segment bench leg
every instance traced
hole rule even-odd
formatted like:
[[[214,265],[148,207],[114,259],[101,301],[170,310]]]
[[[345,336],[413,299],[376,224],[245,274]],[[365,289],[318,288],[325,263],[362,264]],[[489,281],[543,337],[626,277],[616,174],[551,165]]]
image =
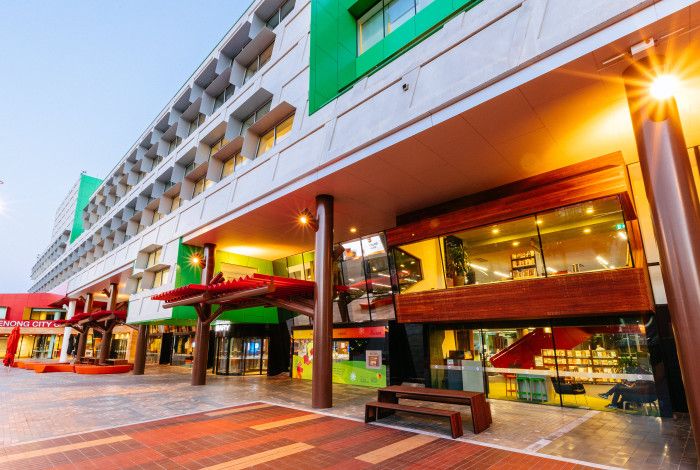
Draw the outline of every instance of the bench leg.
[[[368,422],[376,421],[377,417],[377,410],[375,407],[366,405],[365,410],[365,423],[370,423]]]
[[[452,437],[455,438],[461,437],[463,434],[463,425],[462,421],[461,414],[455,414],[450,417],[450,421]]]

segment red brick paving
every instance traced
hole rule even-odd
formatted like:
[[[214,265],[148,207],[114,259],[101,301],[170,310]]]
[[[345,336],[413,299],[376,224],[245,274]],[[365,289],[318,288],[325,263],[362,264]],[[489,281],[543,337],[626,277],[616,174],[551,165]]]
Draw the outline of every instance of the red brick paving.
[[[311,413],[278,406],[271,406],[211,417],[201,413],[9,447],[0,452],[0,468],[29,468],[80,469],[91,468],[102,470],[133,468],[174,468],[197,469],[228,462],[245,457],[257,458],[260,453],[285,446],[306,444],[314,447],[273,460],[256,462],[253,468],[286,469],[296,470],[322,468],[362,470],[369,467],[407,469],[535,469],[540,470],[581,469],[585,467],[552,459],[446,439],[436,439],[399,455],[391,456],[375,465],[355,458],[361,455],[414,436],[411,432],[381,427],[328,416],[265,430],[254,430],[251,426],[307,415]],[[51,449],[61,446],[77,445],[83,441],[128,436],[128,440],[75,449]],[[23,455],[29,452],[43,452],[44,455],[29,454]]]

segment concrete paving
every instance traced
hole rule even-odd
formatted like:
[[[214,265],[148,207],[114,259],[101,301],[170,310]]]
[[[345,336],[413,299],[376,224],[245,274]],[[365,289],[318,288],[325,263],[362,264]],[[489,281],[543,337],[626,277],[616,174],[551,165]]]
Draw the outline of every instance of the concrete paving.
[[[301,409],[310,410],[310,382],[292,379],[287,376],[208,377],[208,384],[202,388],[189,385],[189,369],[163,366],[149,366],[145,376],[134,376],[130,374],[94,376],[65,373],[38,374],[23,370],[0,370],[0,446],[4,449],[16,444],[223,408],[257,401]],[[697,468],[697,460],[687,418],[668,419],[491,400],[493,426],[479,435],[472,434],[468,410],[464,414],[464,441],[532,455],[549,455],[602,465],[632,468]],[[375,389],[335,384],[334,389],[334,407],[323,412],[360,421],[364,415],[364,403],[377,398]],[[449,433],[445,422],[399,414],[382,420],[380,425],[414,430],[426,434],[445,436]]]

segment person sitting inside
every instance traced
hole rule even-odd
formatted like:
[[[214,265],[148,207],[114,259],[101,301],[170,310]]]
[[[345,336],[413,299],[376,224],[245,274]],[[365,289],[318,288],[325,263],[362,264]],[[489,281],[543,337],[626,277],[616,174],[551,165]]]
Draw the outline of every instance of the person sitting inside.
[[[654,382],[650,381],[641,380],[634,382],[624,382],[615,384],[611,389],[604,393],[598,394],[602,398],[607,399],[612,395],[611,403],[606,407],[613,409],[622,409],[625,402],[630,402],[639,404],[654,401],[656,400],[655,393]]]

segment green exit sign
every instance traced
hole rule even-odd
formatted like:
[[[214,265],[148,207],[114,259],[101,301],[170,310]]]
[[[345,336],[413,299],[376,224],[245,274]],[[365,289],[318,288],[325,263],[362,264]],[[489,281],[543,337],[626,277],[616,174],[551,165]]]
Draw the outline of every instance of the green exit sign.
[[[621,223],[620,224],[616,224],[615,227],[616,230],[624,230],[625,228],[625,224]]]

